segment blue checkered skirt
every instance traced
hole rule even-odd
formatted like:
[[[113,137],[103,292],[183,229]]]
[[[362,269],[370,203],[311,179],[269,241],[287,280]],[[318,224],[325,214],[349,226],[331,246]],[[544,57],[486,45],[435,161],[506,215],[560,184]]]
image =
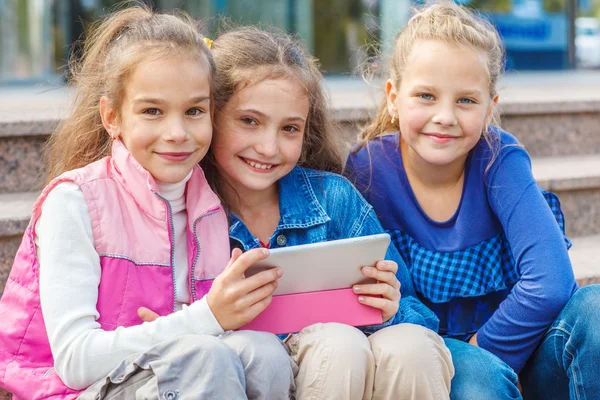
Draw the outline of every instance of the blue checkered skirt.
[[[510,247],[506,238],[502,233],[463,250],[452,252],[442,252],[428,249],[422,246],[411,237],[401,230],[390,231],[392,240],[397,247],[408,266],[414,282],[416,291],[423,297],[433,303],[444,303],[458,297],[475,297],[511,288],[520,279],[520,274],[514,260]],[[542,191],[546,200],[552,211],[563,234],[567,247],[570,248],[571,244],[565,234],[565,222],[558,197],[554,193]]]

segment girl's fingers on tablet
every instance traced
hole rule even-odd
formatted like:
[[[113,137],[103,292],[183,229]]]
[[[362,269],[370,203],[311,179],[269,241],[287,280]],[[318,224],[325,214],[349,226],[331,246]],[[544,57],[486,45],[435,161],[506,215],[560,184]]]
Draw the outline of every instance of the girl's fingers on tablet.
[[[354,293],[358,294],[379,295],[383,296],[387,300],[398,302],[400,299],[400,295],[399,290],[393,287],[386,283],[378,283],[374,284],[356,285],[353,288]]]
[[[378,270],[383,271],[387,271],[391,272],[395,274],[398,270],[398,266],[396,262],[389,260],[384,260],[377,262],[376,267]]]
[[[365,276],[373,278],[380,282],[384,282],[395,288],[399,288],[400,286],[399,282],[396,277],[395,273],[387,271],[382,271],[374,268],[368,267],[364,267],[362,271]]]
[[[271,296],[277,287],[277,283],[278,282],[274,281],[260,287],[253,291],[249,293],[244,297],[243,302],[243,308],[249,308],[253,306],[268,297]]]
[[[255,318],[263,311],[268,307],[272,300],[273,296],[269,295],[269,296],[265,298],[251,306],[248,310],[248,314],[249,318],[245,323],[245,324],[250,322]]]
[[[269,251],[266,249],[260,248],[262,249],[252,249],[240,255],[233,261],[232,261],[230,266],[223,272],[229,280],[237,280],[243,278],[244,272],[251,266],[257,262],[264,259],[268,257]],[[232,260],[235,255],[232,251]]]
[[[231,253],[231,257],[226,267],[227,268],[229,268],[241,255],[242,254],[242,250],[238,248],[234,248]]]
[[[359,296],[358,301],[363,304],[382,310],[383,317],[383,321],[386,321],[394,315],[395,315],[398,310],[399,304],[395,302],[382,298],[378,297],[364,296]]]
[[[243,280],[240,284],[240,290],[245,293],[249,293],[254,291],[259,288],[273,282],[282,276],[282,270],[279,268],[272,268],[258,273],[250,277]]]

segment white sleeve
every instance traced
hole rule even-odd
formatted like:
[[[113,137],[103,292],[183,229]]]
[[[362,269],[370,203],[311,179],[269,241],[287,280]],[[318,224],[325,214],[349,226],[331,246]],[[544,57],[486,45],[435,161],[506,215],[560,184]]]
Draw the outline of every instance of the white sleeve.
[[[224,333],[206,302],[206,297],[181,310],[151,322],[127,328],[120,327],[113,331],[103,331],[97,321],[99,314],[96,308],[101,271],[99,256],[95,250],[90,216],[82,191],[75,183],[60,183],[49,195],[43,205],[42,214],[36,225],[37,254],[40,266],[40,294],[42,310],[57,373],[66,385],[74,389],[83,389],[103,378],[125,358],[133,354],[140,353],[161,341],[188,334],[203,334],[216,335]]]

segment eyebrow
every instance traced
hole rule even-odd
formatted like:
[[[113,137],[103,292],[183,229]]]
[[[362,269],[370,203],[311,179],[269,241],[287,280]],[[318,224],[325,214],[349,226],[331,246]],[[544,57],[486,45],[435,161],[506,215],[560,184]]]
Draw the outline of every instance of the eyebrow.
[[[484,93],[482,91],[475,89],[471,90],[467,90],[459,92],[460,95],[463,96],[480,96]]]
[[[461,96],[482,96],[484,92],[481,91],[477,89],[467,89],[459,92],[457,93]],[[432,92],[436,90],[435,86],[425,85],[418,84],[420,85],[414,85],[413,90],[418,91],[430,91]]]
[[[268,116],[262,112],[255,109],[250,108],[248,109],[242,109],[239,111],[257,114],[259,116],[263,118],[268,118]],[[285,120],[289,122],[293,122],[297,121],[304,122],[306,121],[305,118],[294,116],[290,117],[285,118]]]
[[[419,90],[430,91],[434,91],[436,88],[434,86],[423,84],[417,84],[412,87],[413,90]]]
[[[164,100],[158,98],[148,97],[140,97],[138,98],[137,98],[132,101],[134,104],[139,103],[146,103],[159,105],[164,103]],[[200,96],[198,96],[190,98],[190,102],[194,104],[204,102],[202,101],[210,100],[210,96],[204,95]]]
[[[199,103],[208,100],[210,100],[210,96],[206,95],[202,95],[204,96],[199,96],[191,98],[191,102],[195,103]]]

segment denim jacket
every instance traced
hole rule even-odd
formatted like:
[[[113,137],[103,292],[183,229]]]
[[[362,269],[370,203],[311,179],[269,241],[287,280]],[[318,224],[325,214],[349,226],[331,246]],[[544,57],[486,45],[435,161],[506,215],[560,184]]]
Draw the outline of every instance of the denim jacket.
[[[270,248],[276,248],[377,234],[385,232],[377,218],[372,208],[348,180],[340,175],[328,172],[307,169],[296,166],[291,172],[279,181],[279,192],[280,220],[269,242]],[[421,325],[437,332],[439,321],[433,313],[417,299],[407,267],[394,245],[390,245],[385,259],[395,261],[398,265],[397,277],[401,284],[401,299],[398,313],[383,324],[361,327],[362,331],[369,334],[390,325],[401,323],[411,323]],[[252,235],[244,223],[234,214],[230,212],[230,239],[232,248],[236,247],[246,251],[253,248],[261,247],[260,241]]]

